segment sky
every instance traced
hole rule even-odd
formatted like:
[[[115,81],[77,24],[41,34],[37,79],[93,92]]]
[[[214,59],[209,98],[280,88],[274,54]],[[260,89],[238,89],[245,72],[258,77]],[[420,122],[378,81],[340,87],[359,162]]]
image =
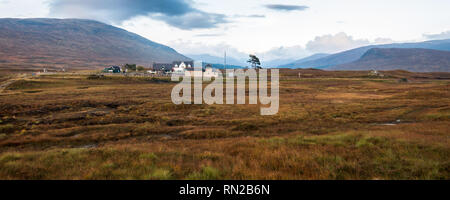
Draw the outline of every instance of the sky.
[[[334,53],[366,45],[399,42],[415,42],[427,40],[450,38],[450,0],[444,0],[94,0],[0,0],[0,18],[80,18],[98,20],[133,32],[159,43],[167,45],[184,54],[208,54],[221,57],[226,50],[228,56],[244,59],[250,54],[255,54],[264,60],[289,59],[299,59],[317,53]]]

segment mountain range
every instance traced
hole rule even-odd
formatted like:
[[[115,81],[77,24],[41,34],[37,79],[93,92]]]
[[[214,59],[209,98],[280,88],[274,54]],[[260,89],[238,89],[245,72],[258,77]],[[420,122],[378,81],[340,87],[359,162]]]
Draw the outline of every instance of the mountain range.
[[[318,54],[314,54],[310,56],[297,60],[291,63],[278,66],[278,67],[283,68],[298,68],[296,67],[303,64],[301,63],[305,63],[311,61],[312,61],[325,57],[329,56],[331,54],[319,53]]]
[[[315,59],[307,58],[279,67],[292,68],[316,68],[320,69],[347,70],[362,70],[379,69],[377,63],[374,63],[369,64],[367,59],[371,58],[373,63],[376,60],[381,61],[380,59],[373,59],[374,53],[376,52],[393,53],[393,55],[388,58],[384,58],[383,70],[389,70],[400,69],[399,66],[403,66],[404,70],[433,71],[437,70],[436,65],[444,65],[439,67],[439,70],[450,71],[450,66],[445,64],[442,59],[450,60],[450,57],[444,58],[440,57],[443,53],[439,51],[450,51],[450,39],[445,40],[438,40],[415,43],[399,43],[379,45],[373,45],[361,47],[330,55],[321,54],[312,56],[314,57],[319,56]],[[417,65],[407,68],[406,66],[410,64],[413,57],[420,57],[421,59],[415,60]],[[406,59],[403,64],[401,59],[394,56],[394,55],[398,55],[409,59]],[[417,49],[440,50],[438,51],[431,51],[417,50]],[[383,51],[379,49],[392,49],[388,51]],[[435,59],[433,53],[437,53]],[[376,48],[378,50],[369,51]],[[410,49],[403,51],[401,49]],[[421,65],[421,69],[417,68]],[[424,61],[423,64],[419,62]],[[386,67],[391,66],[392,68]]]
[[[186,56],[195,60],[210,63],[223,64],[224,62],[224,57],[215,56],[207,54],[186,54]],[[244,62],[242,62],[237,59],[233,58],[228,56],[226,60],[228,66],[229,65],[244,66],[247,64]]]
[[[201,60],[217,68],[225,68],[223,64],[223,58],[206,54],[191,55],[185,56],[169,47],[149,40],[138,35],[116,27],[92,20],[74,19],[50,19],[46,18],[22,19],[2,18],[0,22],[0,68],[40,69],[45,68],[66,68],[89,69],[103,67],[110,65],[121,65],[127,63],[148,66],[155,62],[162,63],[170,63],[174,61],[182,61]],[[392,70],[399,69],[424,72],[435,71],[450,72],[450,57],[448,53],[450,49],[450,39],[411,43],[400,43],[366,46],[349,50],[334,54],[317,54],[298,60],[291,59],[261,60],[263,67],[296,68],[313,68],[333,70]],[[243,60],[227,57],[227,68],[239,68],[249,65]]]
[[[5,19],[0,19],[0,67],[19,68],[34,68],[41,67],[58,68],[62,67],[73,68],[87,68],[102,67],[110,65],[119,65],[127,63],[132,63],[145,66],[148,66],[155,62],[189,61],[191,59],[177,52],[172,48],[156,43],[138,35],[116,27],[95,21],[90,20],[72,19]]]
[[[419,72],[448,72],[450,68],[450,51],[444,51],[428,49],[410,48],[374,48],[367,51],[361,58],[356,61],[346,64],[339,65],[327,68],[331,70],[366,70],[370,69],[383,70],[390,70],[395,69]]]

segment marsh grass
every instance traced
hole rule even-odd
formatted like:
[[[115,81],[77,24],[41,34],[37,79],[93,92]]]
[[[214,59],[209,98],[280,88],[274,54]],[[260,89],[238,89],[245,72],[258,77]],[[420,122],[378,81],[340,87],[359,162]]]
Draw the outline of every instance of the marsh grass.
[[[432,77],[447,77],[447,74],[417,74],[399,71],[386,72],[383,79],[366,77],[367,72],[328,72],[317,70],[304,70],[305,78],[298,79],[298,70],[282,70],[280,85],[280,112],[273,116],[259,116],[260,105],[174,105],[170,99],[171,88],[177,83],[170,83],[168,78],[154,78],[111,76],[98,79],[88,79],[86,75],[53,75],[37,77],[17,82],[2,94],[0,101],[0,179],[244,179],[450,179],[449,115],[450,107],[449,81],[436,79]],[[409,83],[397,83],[399,78],[407,78]],[[419,79],[414,76],[427,78]]]

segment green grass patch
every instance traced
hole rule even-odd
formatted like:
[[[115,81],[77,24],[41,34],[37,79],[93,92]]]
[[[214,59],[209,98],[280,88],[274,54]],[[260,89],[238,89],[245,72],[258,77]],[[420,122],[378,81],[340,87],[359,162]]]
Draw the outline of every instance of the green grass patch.
[[[171,174],[170,170],[164,169],[158,169],[160,168],[156,169],[151,173],[150,177],[151,179],[164,180],[168,180],[172,179],[172,172]]]
[[[62,84],[61,82],[55,81],[49,82],[51,81],[44,81],[26,80],[19,80],[14,82],[7,87],[8,90],[18,90],[35,89],[46,88],[50,87],[61,86]]]
[[[220,178],[221,174],[219,170],[213,167],[209,166],[204,166],[200,172],[196,172],[192,173],[188,176],[188,179],[195,180],[216,180]]]

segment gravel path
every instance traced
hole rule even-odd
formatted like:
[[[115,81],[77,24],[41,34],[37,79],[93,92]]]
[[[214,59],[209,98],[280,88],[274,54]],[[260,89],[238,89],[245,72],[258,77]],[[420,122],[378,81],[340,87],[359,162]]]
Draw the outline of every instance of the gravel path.
[[[10,85],[16,81],[26,78],[28,76],[25,74],[19,74],[21,75],[16,75],[16,76],[9,79],[0,84],[0,93],[4,93],[2,92]]]

